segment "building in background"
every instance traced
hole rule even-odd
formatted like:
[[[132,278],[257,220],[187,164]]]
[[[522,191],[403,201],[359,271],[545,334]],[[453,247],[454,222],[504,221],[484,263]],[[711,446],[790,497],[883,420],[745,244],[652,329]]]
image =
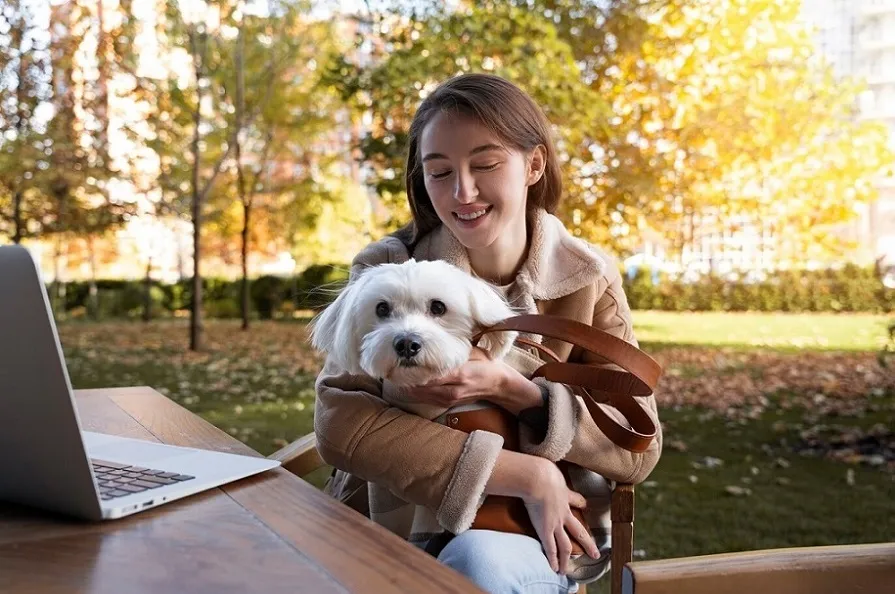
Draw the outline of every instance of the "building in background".
[[[818,53],[831,63],[837,75],[864,78],[869,88],[860,100],[860,117],[885,122],[890,131],[890,142],[895,150],[895,0],[804,0],[804,20],[815,27]],[[647,239],[644,250],[628,262],[664,262],[662,267],[674,272],[699,274],[711,271],[721,274],[738,271],[766,272],[779,265],[773,249],[774,232],[760,221],[736,220],[706,211],[687,223],[691,239],[680,258],[668,258],[659,238]],[[141,277],[151,257],[156,279],[171,280],[188,276],[192,271],[190,225],[184,220],[157,220],[148,213],[118,232],[116,239],[118,257],[101,264],[100,276]],[[895,266],[895,180],[879,180],[879,200],[861,209],[858,218],[843,229],[844,234],[861,246],[849,259],[864,263],[882,257]],[[330,135],[321,141],[321,148],[344,148],[344,176],[363,188],[370,172],[357,161],[358,155],[353,148],[368,122],[366,118],[360,121],[340,120]],[[135,107],[126,94],[129,82],[116,77],[109,81],[110,141],[119,152],[133,149],[120,132],[120,121],[134,116]],[[159,55],[158,48],[152,46],[151,34],[146,36],[141,69],[160,75],[186,62]],[[285,273],[302,264],[286,253],[274,258],[259,254],[253,256],[252,269],[256,273]],[[87,278],[91,272],[87,260],[70,257],[63,264],[66,278]],[[65,19],[75,5],[94,11],[97,4],[87,0],[53,1],[57,19]],[[335,14],[342,38],[351,39],[360,23],[347,10]],[[206,269],[211,275],[236,276],[237,264],[221,261],[210,254]],[[164,0],[136,4],[148,26],[154,24],[154,14]],[[369,204],[362,216],[368,217],[380,207],[373,193],[367,193]],[[86,44],[81,66],[90,68],[89,50],[96,45]],[[45,246],[43,258],[51,258],[51,246]],[[368,48],[361,48],[359,59],[370,53]],[[120,187],[122,193],[134,193],[132,188]],[[138,199],[151,204],[151,197],[145,196]],[[354,246],[343,246],[348,254]],[[309,251],[309,259],[318,253]]]
[[[860,119],[880,121],[889,129],[889,145],[895,150],[895,0],[803,0],[803,19],[817,30],[815,35],[819,51],[839,76],[857,77],[866,81],[867,90],[861,98],[858,108]],[[858,240],[863,256],[874,259],[883,258],[888,265],[895,265],[895,179],[880,179],[877,185],[879,192],[878,200],[864,208],[850,230],[849,235]]]
[[[130,74],[116,73],[104,82],[108,91],[108,149],[117,169],[142,180],[143,191],[124,178],[110,180],[109,191],[136,205],[137,214],[123,226],[89,244],[89,256],[82,241],[61,242],[41,239],[27,241],[48,281],[86,280],[92,277],[130,279],[143,278],[149,268],[153,279],[169,283],[192,276],[192,224],[188,219],[156,215],[158,196],[153,181],[158,175],[158,160],[150,150],[142,148],[124,132],[126,124],[147,135],[149,130],[143,126],[144,108],[130,94],[134,81]],[[345,262],[372,239],[370,227],[378,201],[364,182],[370,171],[360,165],[355,147],[363,130],[361,123],[351,120],[346,113],[338,113],[331,132],[316,142],[312,153],[343,155],[331,173],[338,185],[326,189],[352,203],[351,217],[344,216],[345,206],[339,212],[330,204],[323,204],[319,234],[310,234],[294,254],[280,244],[253,250],[249,255],[250,275],[289,275],[314,262]],[[62,78],[54,81],[55,101],[77,105],[83,94],[83,82],[97,80],[97,28],[108,31],[118,24],[118,0],[52,0],[35,4],[38,21],[45,21],[56,60],[63,47],[73,54],[68,74],[74,83]],[[133,12],[142,24],[135,43],[141,48],[137,74],[148,77],[179,76],[185,83],[193,76],[189,57],[182,48],[167,53],[159,46],[154,31],[166,0],[153,0],[133,4]],[[235,278],[241,273],[240,263],[220,250],[215,250],[207,233],[203,258],[205,276]],[[283,180],[297,174],[300,165],[292,161],[269,162],[266,177]],[[341,38],[352,40],[358,21],[340,16],[337,21]],[[199,11],[194,17],[207,19],[214,27],[218,21],[216,13]],[[75,22],[80,22],[77,41],[70,33]],[[257,156],[249,153],[242,157],[249,166]]]
[[[837,76],[865,80],[867,87],[856,106],[859,119],[882,122],[888,128],[890,147],[895,151],[895,0],[803,0],[802,18],[814,31],[818,58],[829,63]],[[765,221],[723,216],[718,212],[706,211],[686,219],[681,231],[687,239],[680,254],[667,255],[663,239],[646,237],[640,252],[624,261],[630,272],[640,267],[658,267],[671,274],[691,279],[711,272],[722,276],[738,273],[757,278],[777,268],[788,266],[786,254],[776,252],[777,240],[776,231]],[[856,247],[846,258],[850,261],[866,265],[879,260],[885,265],[895,268],[895,178],[877,180],[878,198],[873,203],[859,205],[856,219],[835,228],[835,233]],[[820,262],[802,261],[798,265],[821,266]]]
[[[857,74],[865,78],[868,85],[868,91],[861,107],[862,117],[882,121],[888,127],[890,147],[895,148],[895,0],[864,0],[856,4],[861,8],[856,17],[857,63]],[[870,241],[876,257],[884,256],[888,264],[895,265],[895,178],[880,181],[879,187],[880,195],[878,200],[870,206],[867,218]]]

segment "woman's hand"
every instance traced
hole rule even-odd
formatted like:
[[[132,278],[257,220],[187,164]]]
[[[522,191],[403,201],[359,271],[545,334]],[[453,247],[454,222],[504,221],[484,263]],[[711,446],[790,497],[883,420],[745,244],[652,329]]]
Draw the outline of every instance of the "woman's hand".
[[[525,408],[541,405],[540,389],[517,371],[501,360],[492,360],[484,350],[474,346],[467,362],[449,374],[421,386],[407,389],[412,398],[418,402],[450,408],[462,404],[484,399],[504,407],[516,414]]]
[[[409,388],[409,393],[416,401],[449,408],[461,404],[484,399],[492,400],[505,390],[508,378],[508,366],[501,361],[491,360],[485,351],[476,347],[472,349],[469,359],[465,364],[446,375],[426,384]]]
[[[599,551],[589,531],[572,513],[572,508],[584,509],[586,505],[585,497],[567,488],[564,476],[554,463],[544,460],[545,464],[540,464],[538,477],[533,491],[522,497],[542,544],[548,560],[553,570],[565,574],[567,570],[572,548],[571,535],[593,559],[599,558]]]
[[[595,559],[599,558],[599,551],[589,531],[572,514],[572,508],[584,509],[586,502],[583,496],[569,489],[561,472],[554,462],[542,458],[508,450],[501,450],[485,488],[486,494],[522,498],[553,571],[567,572],[572,547],[570,537],[575,539],[589,556]]]

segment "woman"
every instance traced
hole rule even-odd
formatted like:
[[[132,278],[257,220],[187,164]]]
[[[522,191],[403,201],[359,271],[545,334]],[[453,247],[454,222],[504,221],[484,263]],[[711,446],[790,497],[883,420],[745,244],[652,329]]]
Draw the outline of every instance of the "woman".
[[[503,450],[501,436],[480,430],[467,434],[388,406],[381,395],[394,387],[369,377],[352,376],[328,361],[318,379],[315,430],[322,459],[340,470],[370,482],[369,514],[376,521],[427,550],[489,592],[575,592],[578,584],[565,575],[574,538],[592,558],[600,557],[595,542],[571,511],[586,504],[582,496],[570,490],[554,461],[567,460],[612,480],[640,483],[656,465],[661,451],[661,433],[648,451],[637,455],[615,445],[594,424],[581,401],[564,386],[540,379],[528,380],[527,370],[506,361],[492,361],[480,351],[474,351],[468,363],[452,376],[411,391],[414,399],[448,408],[485,398],[519,417],[521,452]],[[497,286],[518,310],[562,316],[587,323],[637,345],[618,269],[604,254],[572,236],[554,215],[561,197],[560,170],[546,117],[528,95],[502,77],[472,73],[447,80],[422,102],[411,125],[405,184],[414,221],[396,234],[368,246],[353,260],[352,279],[363,267],[407,260],[445,260]],[[517,534],[469,529],[484,495],[509,495],[523,499],[540,540]],[[588,361],[586,354],[562,342],[548,343],[563,359]],[[654,398],[640,400],[658,427]],[[439,550],[431,545],[449,542]],[[444,534],[458,535],[448,542]]]

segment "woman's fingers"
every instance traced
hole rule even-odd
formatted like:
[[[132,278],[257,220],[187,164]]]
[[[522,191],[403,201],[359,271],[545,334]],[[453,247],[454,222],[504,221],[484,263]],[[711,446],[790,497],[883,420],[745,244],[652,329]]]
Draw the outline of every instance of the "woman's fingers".
[[[571,542],[564,528],[560,527],[554,534],[557,549],[558,563],[558,570],[561,574],[565,574],[567,570],[572,548]]]
[[[414,389],[411,393],[416,400],[431,404],[447,406],[455,404],[460,396],[461,388],[456,385],[433,385],[431,386],[421,387]]]
[[[580,494],[574,491],[569,490],[569,505],[574,508],[581,509],[586,508],[586,498]]]
[[[421,385],[420,387],[428,389],[429,388],[441,387],[454,384],[459,380],[455,372],[433,379]]]
[[[551,568],[554,572],[558,571],[557,551],[557,547],[554,534],[552,531],[546,530],[542,538],[542,542],[546,556]]]
[[[589,531],[575,516],[570,514],[569,518],[566,523],[566,529],[569,535],[576,540],[592,559],[598,559],[600,556],[598,548],[592,536]]]

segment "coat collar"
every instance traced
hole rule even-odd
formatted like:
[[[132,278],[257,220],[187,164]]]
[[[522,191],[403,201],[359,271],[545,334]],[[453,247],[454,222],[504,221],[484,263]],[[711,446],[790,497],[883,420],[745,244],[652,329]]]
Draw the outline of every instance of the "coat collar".
[[[606,263],[599,253],[587,243],[571,235],[558,218],[542,209],[537,209],[531,219],[531,241],[528,257],[518,272],[515,282],[517,288],[535,300],[551,300],[566,296],[590,284],[605,273]],[[420,241],[414,254],[417,259],[442,259],[469,273],[470,263],[466,249],[445,225],[441,225]]]

